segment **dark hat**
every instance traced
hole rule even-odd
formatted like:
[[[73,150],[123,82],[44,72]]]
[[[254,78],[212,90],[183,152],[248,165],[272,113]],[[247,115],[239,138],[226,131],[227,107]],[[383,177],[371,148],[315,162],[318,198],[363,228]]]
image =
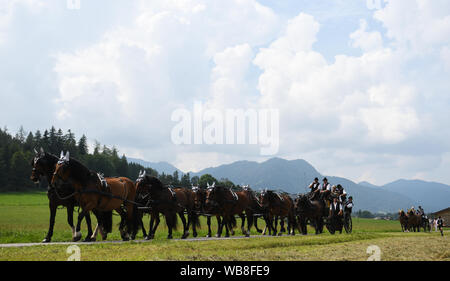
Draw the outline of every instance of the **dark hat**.
[[[328,181],[326,177],[322,179],[324,180],[322,181]]]
[[[318,178],[316,177],[315,176],[314,181],[318,181]]]
[[[341,188],[343,187],[339,184],[338,183],[337,188]]]
[[[351,197],[350,195],[349,199],[353,199],[352,195]]]

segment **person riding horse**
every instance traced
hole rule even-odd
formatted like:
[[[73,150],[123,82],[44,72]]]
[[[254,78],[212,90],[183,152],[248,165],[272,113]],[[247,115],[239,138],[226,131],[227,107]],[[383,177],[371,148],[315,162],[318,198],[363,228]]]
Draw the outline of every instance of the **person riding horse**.
[[[320,190],[320,186],[319,179],[316,177],[314,180],[308,187],[310,190],[308,196],[310,200],[314,200],[318,199],[319,196],[318,195]]]

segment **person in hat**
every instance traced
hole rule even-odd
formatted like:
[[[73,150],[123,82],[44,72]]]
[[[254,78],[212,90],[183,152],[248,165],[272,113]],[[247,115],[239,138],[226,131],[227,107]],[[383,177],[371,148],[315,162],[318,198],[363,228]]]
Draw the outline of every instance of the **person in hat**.
[[[350,214],[352,211],[352,209],[354,205],[353,202],[353,198],[351,195],[346,202],[344,204],[344,209],[347,213],[347,210]]]
[[[312,200],[318,197],[317,196],[317,195],[320,190],[320,186],[319,179],[316,177],[312,183],[308,186],[310,190],[310,199]]]

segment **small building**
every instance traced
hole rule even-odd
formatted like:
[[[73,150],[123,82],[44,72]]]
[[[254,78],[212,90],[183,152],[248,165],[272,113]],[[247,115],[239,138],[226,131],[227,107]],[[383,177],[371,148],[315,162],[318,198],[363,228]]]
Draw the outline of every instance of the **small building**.
[[[440,215],[444,221],[444,225],[445,227],[449,227],[450,225],[450,207],[439,211],[432,214],[435,218],[438,218]]]

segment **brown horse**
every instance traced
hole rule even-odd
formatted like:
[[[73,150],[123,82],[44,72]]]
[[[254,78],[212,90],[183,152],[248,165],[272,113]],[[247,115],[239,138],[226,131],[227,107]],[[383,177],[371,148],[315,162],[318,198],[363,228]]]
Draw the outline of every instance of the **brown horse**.
[[[399,213],[399,220],[401,225],[402,231],[403,232],[407,232],[408,230],[408,215],[402,210],[400,210]]]
[[[72,230],[72,241],[77,241],[81,239],[81,234],[80,230],[81,222],[85,214],[79,214],[77,226],[76,229],[73,224],[73,215],[74,207],[78,205],[78,202],[72,197],[64,198],[74,191],[72,184],[64,184],[58,194],[56,189],[49,184],[47,192],[47,196],[49,200],[50,217],[49,228],[46,236],[42,242],[50,242],[52,237],[57,209],[60,205],[67,208],[67,220]],[[52,154],[45,152],[41,147],[39,152],[35,150],[35,155],[31,163],[32,169],[32,173],[30,178],[33,182],[37,183],[43,179],[50,183],[57,163],[59,158]],[[86,215],[86,221],[88,229],[88,232],[92,233],[91,220],[88,212]],[[89,235],[86,241],[91,240]]]
[[[298,218],[299,229],[303,235],[307,235],[307,222],[308,220],[314,225],[315,229],[315,234],[319,234],[323,232],[323,205],[320,201],[316,200],[309,200],[308,195],[300,194],[295,200],[294,206],[295,212]]]
[[[288,231],[291,235],[295,235],[295,226],[296,224],[294,216],[294,203],[290,196],[286,194],[279,194],[273,191],[269,190],[264,190],[260,195],[260,202],[263,208],[266,208],[268,211],[268,216],[269,228],[273,228],[273,235],[275,236],[277,232],[278,219],[280,219],[280,231],[278,235],[281,236],[283,232],[285,232],[284,224],[284,220],[287,219],[288,226]],[[273,226],[273,221],[275,218],[275,223]]]
[[[241,191],[235,192],[228,188],[220,186],[215,186],[215,184],[207,189],[205,205],[207,213],[214,213],[217,217],[218,215],[223,218],[223,222],[219,225],[218,236],[220,236],[224,225],[225,226],[226,232],[225,237],[229,237],[230,235],[229,231],[236,225],[235,215],[238,215],[242,221],[241,228],[242,232],[247,238],[250,234],[250,228],[253,221],[253,215],[249,209],[249,207],[251,200],[246,191]],[[249,220],[246,231],[244,227],[246,214]]]
[[[181,238],[184,239],[189,236],[188,225],[184,216],[185,209],[189,214],[194,208],[194,199],[190,200],[191,195],[190,192],[183,188],[169,188],[163,185],[163,184],[158,178],[147,175],[145,172],[140,175],[136,182],[137,192],[136,200],[140,203],[144,203],[148,207],[148,211],[151,215],[149,234],[146,239],[153,239],[155,233],[160,221],[159,216],[160,212],[164,215],[168,229],[168,239],[173,239],[172,231],[177,227],[177,213],[183,222],[183,234]]]
[[[407,221],[408,230],[412,230],[411,229],[415,232],[420,232],[420,230],[422,219],[421,215],[416,214],[413,210],[409,210],[408,213],[408,223]]]
[[[129,240],[129,234],[135,234],[135,226],[133,214],[134,210],[133,201],[136,193],[136,189],[133,181],[125,177],[105,178],[106,187],[100,175],[90,170],[78,161],[69,157],[69,152],[64,156],[61,152],[61,157],[56,166],[52,180],[52,184],[59,190],[63,183],[71,183],[75,190],[73,194],[74,198],[79,202],[82,209],[82,214],[86,215],[89,211],[94,210],[105,212],[115,210],[122,218],[119,229],[123,240]],[[97,230],[103,231],[103,224],[99,222],[98,226],[91,237],[95,239],[97,235]]]
[[[218,226],[218,230],[216,236],[220,237],[219,229],[222,222],[222,220],[218,209],[214,210],[215,209],[209,209],[207,213],[206,206],[205,207],[206,202],[207,190],[197,186],[193,186],[192,191],[194,195],[194,208],[195,212],[199,215],[205,215],[207,218],[208,233],[207,233],[206,237],[211,237],[212,233],[211,228],[211,217],[214,216],[216,217]],[[208,182],[208,188],[210,187]]]

